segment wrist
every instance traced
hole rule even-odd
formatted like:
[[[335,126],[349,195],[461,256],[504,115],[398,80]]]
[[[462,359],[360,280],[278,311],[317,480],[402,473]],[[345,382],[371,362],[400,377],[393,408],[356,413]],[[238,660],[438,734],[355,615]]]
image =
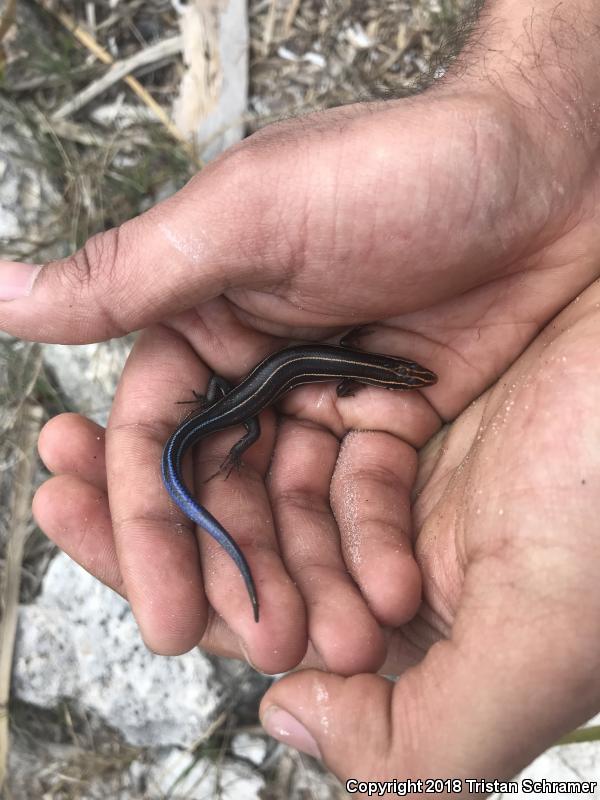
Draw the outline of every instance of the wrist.
[[[483,94],[490,102],[506,109],[524,126],[532,140],[559,174],[567,169],[571,182],[576,175],[587,176],[591,160],[600,157],[600,74],[597,69],[600,53],[600,4],[592,0],[571,0],[565,3],[554,0],[496,0],[485,4],[475,29],[461,55],[449,70],[445,85],[447,91]]]

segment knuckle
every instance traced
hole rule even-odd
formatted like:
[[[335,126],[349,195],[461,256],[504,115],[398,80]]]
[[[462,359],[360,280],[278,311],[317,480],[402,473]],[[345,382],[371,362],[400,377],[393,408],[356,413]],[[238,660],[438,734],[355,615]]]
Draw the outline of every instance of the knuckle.
[[[344,700],[354,723],[351,729],[358,732],[352,745],[365,762],[366,774],[378,774],[387,766],[390,741],[392,737],[391,704],[393,685],[381,676],[369,674],[361,674],[348,678],[344,688]],[[371,745],[365,753],[364,741],[368,741]]]
[[[260,149],[252,145],[248,139],[226,151],[204,170],[196,175],[193,181],[203,181],[211,178],[217,187],[221,186],[228,194],[232,186],[245,187],[246,192],[255,184],[260,175],[261,163],[262,159]]]
[[[312,490],[299,488],[293,489],[280,490],[276,492],[275,499],[278,507],[282,513],[293,513],[313,516],[316,515],[330,514],[328,500],[321,494]]]
[[[116,276],[118,263],[120,256],[120,228],[115,228],[91,237],[79,251],[82,264],[86,270],[88,279],[95,283],[99,280],[103,283],[112,283]]]
[[[106,232],[94,235],[75,253],[58,264],[59,269],[53,269],[47,273],[53,280],[60,284],[60,289],[69,296],[80,297],[81,305],[68,306],[73,317],[78,314],[82,317],[78,321],[82,327],[81,341],[88,341],[85,322],[93,310],[95,322],[93,340],[97,342],[101,339],[124,334],[127,330],[119,323],[117,315],[118,304],[118,266],[123,261],[119,227]]]
[[[116,255],[119,247],[119,229],[113,229],[106,232],[94,235],[75,253],[63,262],[65,269],[61,271],[62,278],[70,284],[72,288],[88,288],[100,279],[104,282],[113,278],[115,270]]]

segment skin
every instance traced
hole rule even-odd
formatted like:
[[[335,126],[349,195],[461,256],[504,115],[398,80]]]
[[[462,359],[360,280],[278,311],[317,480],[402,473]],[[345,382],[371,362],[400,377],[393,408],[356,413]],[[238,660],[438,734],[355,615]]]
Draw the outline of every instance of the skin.
[[[0,304],[0,326],[16,335],[47,341],[88,342],[142,329],[122,376],[106,432],[78,415],[57,416],[42,430],[39,453],[55,476],[40,488],[33,503],[36,520],[55,542],[100,579],[130,600],[147,645],[159,653],[180,653],[199,643],[212,652],[244,658],[266,673],[308,666],[276,683],[264,697],[260,716],[270,734],[322,759],[340,778],[510,776],[564,733],[600,710],[600,590],[598,583],[600,488],[600,372],[596,353],[600,325],[597,76],[599,10],[585,0],[528,3],[502,0],[490,3],[470,46],[445,81],[416,99],[347,107],[270,127],[228,152],[173,197],[143,215],[93,239],[71,258],[42,267],[28,296]],[[162,445],[182,414],[174,402],[205,386],[211,369],[235,381],[259,359],[293,339],[324,339],[362,322],[372,323],[359,340],[363,348],[412,357],[439,373],[439,383],[420,394],[362,390],[353,398],[336,398],[333,386],[305,387],[286,398],[279,427],[270,411],[262,418],[263,437],[247,454],[241,474],[203,484],[240,433],[228,431],[205,442],[188,467],[197,495],[236,537],[248,559],[261,596],[261,624],[254,625],[243,583],[229,557],[170,508],[158,473]],[[371,673],[402,674],[395,685]]]

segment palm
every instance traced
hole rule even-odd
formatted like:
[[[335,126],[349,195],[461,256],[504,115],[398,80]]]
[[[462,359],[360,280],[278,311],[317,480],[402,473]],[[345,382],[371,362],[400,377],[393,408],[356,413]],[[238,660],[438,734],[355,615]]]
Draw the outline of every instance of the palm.
[[[574,725],[597,706],[600,698],[584,693],[573,707],[573,686],[595,686],[587,678],[597,670],[600,652],[596,645],[600,593],[593,567],[600,555],[596,521],[600,508],[597,481],[600,453],[597,447],[598,425],[594,410],[600,398],[600,383],[594,344],[600,325],[589,312],[598,306],[600,287],[594,285],[538,338],[510,370],[428,446],[422,462],[421,489],[415,512],[420,530],[415,552],[424,577],[424,603],[415,620],[395,635],[387,667],[397,669],[419,660],[431,644],[452,634],[454,645],[466,655],[492,648],[506,648],[506,658],[519,658],[520,652],[534,654],[533,667],[520,678],[533,689],[544,679],[559,706],[561,693],[570,694]]]

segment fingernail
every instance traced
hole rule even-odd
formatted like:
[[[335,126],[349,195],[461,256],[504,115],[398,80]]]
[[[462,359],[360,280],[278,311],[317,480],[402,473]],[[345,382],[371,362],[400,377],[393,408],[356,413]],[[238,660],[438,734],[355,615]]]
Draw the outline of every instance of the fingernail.
[[[300,722],[285,710],[273,705],[267,709],[261,721],[263,727],[268,734],[279,741],[318,759],[322,759],[316,740]]]
[[[238,645],[245,659],[250,667],[256,672],[261,675],[271,678],[273,677],[273,673],[267,673],[263,671],[257,666],[253,662],[250,656],[247,648],[245,643],[242,639],[238,637]]]
[[[30,294],[37,275],[41,269],[41,265],[32,265],[16,262],[0,261],[0,301],[8,301],[24,297]]]
[[[250,667],[257,671],[259,671],[253,664],[248,652],[246,645],[244,641],[241,637],[238,637],[238,645],[243,655]]]

